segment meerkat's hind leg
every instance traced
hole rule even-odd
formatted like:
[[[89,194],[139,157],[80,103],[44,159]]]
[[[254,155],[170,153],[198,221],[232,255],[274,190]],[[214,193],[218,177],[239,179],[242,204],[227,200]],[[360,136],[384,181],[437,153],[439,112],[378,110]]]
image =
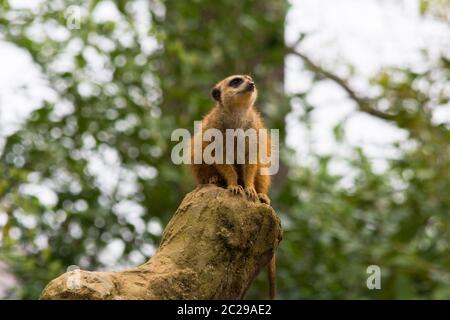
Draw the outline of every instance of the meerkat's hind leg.
[[[269,205],[271,204],[271,201],[267,194],[268,194],[268,192],[271,180],[269,175],[265,175],[257,174],[255,178],[255,188],[256,190],[260,201]]]
[[[258,193],[258,197],[260,201],[269,205],[271,205],[271,201],[269,197],[266,194],[262,193]]]
[[[230,185],[226,188],[231,191],[231,193],[235,195],[239,195],[244,196],[244,190],[242,186],[240,185]]]
[[[234,167],[228,164],[216,164],[215,168],[216,168],[225,181],[226,188],[231,191],[231,194],[244,196],[244,190],[242,186],[238,184],[238,177],[236,171]]]
[[[248,198],[252,201],[256,201],[258,199],[258,195],[254,187],[246,187],[245,190],[245,192]]]
[[[245,188],[245,192],[247,196],[248,199],[252,201],[257,201],[258,197],[257,192],[255,188],[255,177],[257,172],[258,166],[255,164],[248,164],[243,166],[241,170],[243,170],[243,181]]]

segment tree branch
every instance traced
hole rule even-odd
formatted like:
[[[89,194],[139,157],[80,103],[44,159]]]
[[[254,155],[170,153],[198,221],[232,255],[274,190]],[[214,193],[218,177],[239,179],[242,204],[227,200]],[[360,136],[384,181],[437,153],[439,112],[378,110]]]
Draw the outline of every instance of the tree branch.
[[[360,111],[364,112],[384,120],[393,121],[395,120],[395,116],[378,110],[370,106],[374,103],[371,99],[364,97],[360,97],[350,86],[347,81],[341,78],[335,74],[323,68],[318,64],[314,62],[308,57],[302,53],[298,52],[295,48],[301,41],[304,37],[300,37],[294,44],[293,47],[287,47],[288,53],[295,55],[302,59],[309,69],[315,73],[319,74],[326,78],[331,80],[344,90],[348,95],[357,105]]]
[[[120,272],[99,272],[77,271],[68,272],[50,282],[42,292],[41,299],[241,299],[260,270],[268,264],[281,238],[282,231],[279,219],[272,208],[265,204],[252,202],[230,194],[228,190],[211,185],[203,185],[187,195],[165,229],[160,246],[156,253],[149,261],[138,267]]]

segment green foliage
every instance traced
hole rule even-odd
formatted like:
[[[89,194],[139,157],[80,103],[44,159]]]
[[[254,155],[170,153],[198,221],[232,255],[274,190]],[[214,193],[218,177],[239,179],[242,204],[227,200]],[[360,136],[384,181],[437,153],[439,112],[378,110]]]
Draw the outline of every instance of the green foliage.
[[[145,261],[159,241],[158,224],[165,225],[184,196],[194,185],[188,171],[170,161],[172,129],[189,128],[212,106],[208,91],[216,81],[231,73],[250,73],[256,79],[260,93],[259,104],[270,128],[280,128],[281,142],[285,137],[285,118],[290,109],[289,100],[283,95],[284,22],[287,6],[285,1],[220,0],[144,2],[115,1],[121,21],[96,21],[92,14],[102,1],[67,1],[46,1],[35,11],[11,8],[8,1],[1,1],[0,34],[30,55],[54,91],[56,98],[47,98],[19,130],[9,137],[0,158],[0,212],[6,212],[6,223],[2,228],[0,259],[7,262],[19,281],[18,293],[22,298],[35,299],[47,282],[74,264],[90,270],[111,267],[100,258],[111,242],[123,242],[123,254],[113,265],[118,268]],[[406,141],[385,147],[395,149],[395,158],[388,160],[384,171],[375,170],[371,160],[357,147],[348,158],[313,156],[311,165],[298,165],[295,152],[281,144],[282,165],[271,195],[274,205],[281,216],[285,231],[278,256],[278,295],[282,298],[450,298],[450,273],[449,244],[450,136],[448,124],[435,123],[432,115],[435,108],[448,103],[449,59],[443,56],[439,63],[420,73],[409,70],[383,70],[371,83],[381,93],[367,104],[372,108],[384,112],[392,125],[407,132]],[[72,3],[84,8],[80,29],[67,30],[65,10]],[[366,268],[374,263],[382,268],[382,290],[368,290]],[[43,202],[24,190],[31,184],[49,188],[56,197],[54,202]],[[265,275],[260,275],[249,294],[249,298],[267,298],[268,288]],[[293,96],[305,109],[305,115],[299,120],[310,126],[309,113],[315,108],[308,101],[306,92]],[[330,167],[338,159],[349,167],[349,176],[335,175]],[[345,127],[341,124],[334,129],[336,143],[345,143]],[[107,175],[99,175],[91,168],[93,159]],[[141,12],[147,12],[148,27],[138,23]],[[38,35],[29,32],[37,25],[48,26]],[[58,29],[67,35],[55,38],[51,32]],[[66,67],[57,66],[60,59],[70,63]],[[324,80],[321,74],[314,82]]]
[[[192,190],[195,184],[185,168],[174,165],[170,159],[172,130],[179,127],[193,130],[193,120],[199,120],[212,104],[209,95],[209,88],[223,76],[233,72],[251,72],[266,90],[260,100],[270,113],[282,100],[282,75],[284,54],[283,29],[285,6],[284,2],[224,1],[224,10],[218,10],[216,1],[195,2],[169,1],[164,3],[116,1],[120,21],[96,21],[94,12],[104,2],[92,1],[88,4],[78,1],[44,1],[35,11],[11,8],[8,1],[2,1],[4,13],[0,21],[0,32],[8,40],[29,53],[44,75],[58,98],[46,100],[31,116],[21,130],[10,136],[1,156],[0,197],[3,211],[7,213],[7,222],[2,231],[2,259],[6,259],[21,283],[20,295],[24,298],[36,298],[46,282],[73,264],[89,269],[105,268],[100,254],[115,238],[124,242],[123,256],[114,264],[122,266],[143,262],[152,252],[151,245],[157,246],[160,236],[153,225],[166,224],[186,193]],[[35,197],[23,192],[23,186],[29,184],[40,185],[53,190],[57,203],[43,204]],[[82,7],[80,29],[68,29],[66,8],[71,5]],[[93,157],[103,164],[101,169],[109,172],[100,177],[91,168]],[[139,16],[145,10],[148,26],[140,22]],[[239,12],[240,20],[229,19],[229,12]],[[42,25],[45,31],[36,36],[31,31]],[[109,175],[117,175],[117,181],[101,182]],[[68,35],[57,38],[52,36],[55,29]],[[21,223],[24,217],[32,221],[29,228]],[[255,60],[255,50],[265,53]],[[70,66],[57,66],[60,59]],[[277,121],[284,121],[281,113]],[[283,108],[289,109],[286,100]]]
[[[315,156],[314,164],[309,167],[298,167],[293,160],[288,180],[274,202],[281,206],[279,212],[284,220],[285,233],[279,254],[279,285],[281,298],[302,298],[407,299],[416,298],[448,299],[450,284],[450,261],[447,254],[450,244],[448,214],[450,210],[450,174],[450,135],[448,123],[440,123],[433,118],[433,112],[440,106],[449,105],[450,70],[447,57],[443,57],[434,65],[419,74],[410,70],[384,70],[371,82],[380,89],[380,94],[370,102],[371,108],[382,110],[380,105],[384,106],[384,115],[390,119],[388,123],[404,130],[407,134],[406,140],[386,147],[393,148],[395,157],[386,161],[387,168],[379,173],[361,149],[356,148],[349,158]],[[379,265],[382,272],[382,290],[368,290],[366,286],[366,268],[371,265]],[[333,175],[329,165],[333,160],[342,161],[350,168],[349,175]],[[342,127],[337,127],[335,131],[337,143],[343,142]],[[258,284],[264,285],[261,276]]]

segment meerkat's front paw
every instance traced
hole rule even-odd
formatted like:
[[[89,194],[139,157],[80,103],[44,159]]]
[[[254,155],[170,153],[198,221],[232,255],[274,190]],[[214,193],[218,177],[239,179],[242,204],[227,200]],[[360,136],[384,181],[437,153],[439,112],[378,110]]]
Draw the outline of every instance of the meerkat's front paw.
[[[215,175],[211,177],[208,180],[208,184],[212,184],[217,185],[219,184],[219,176]]]
[[[260,201],[269,205],[271,204],[271,200],[270,199],[266,194],[262,193],[258,193],[258,196]]]
[[[244,194],[244,188],[243,190],[242,186],[238,185],[230,185],[226,188],[231,191],[231,193],[235,195],[239,195],[243,196]]]
[[[255,201],[258,199],[258,195],[254,187],[246,187],[245,190],[245,192],[247,196],[250,200]]]

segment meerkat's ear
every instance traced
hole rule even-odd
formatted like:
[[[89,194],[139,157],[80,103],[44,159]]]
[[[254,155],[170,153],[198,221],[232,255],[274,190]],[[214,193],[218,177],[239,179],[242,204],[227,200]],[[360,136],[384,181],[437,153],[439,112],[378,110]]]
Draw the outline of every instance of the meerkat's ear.
[[[212,98],[216,101],[220,101],[220,98],[221,94],[220,89],[216,88],[218,87],[213,87],[215,88],[212,88],[211,93]]]

